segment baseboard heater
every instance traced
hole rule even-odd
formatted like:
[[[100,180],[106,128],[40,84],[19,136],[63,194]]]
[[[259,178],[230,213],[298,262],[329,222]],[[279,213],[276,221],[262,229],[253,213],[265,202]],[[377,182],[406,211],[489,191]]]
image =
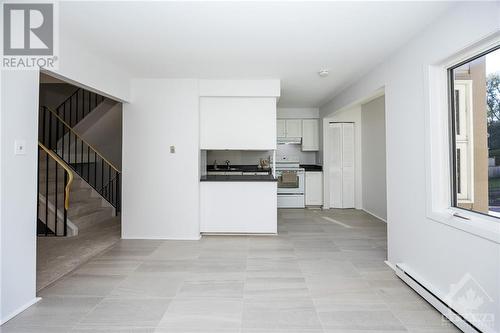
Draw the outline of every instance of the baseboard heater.
[[[390,264],[395,271],[397,276],[403,280],[407,284],[421,296],[462,331],[468,333],[487,333],[482,331],[452,308],[444,301],[418,280],[415,278],[414,274],[409,273],[407,269],[404,268],[404,264],[398,264],[394,267]]]

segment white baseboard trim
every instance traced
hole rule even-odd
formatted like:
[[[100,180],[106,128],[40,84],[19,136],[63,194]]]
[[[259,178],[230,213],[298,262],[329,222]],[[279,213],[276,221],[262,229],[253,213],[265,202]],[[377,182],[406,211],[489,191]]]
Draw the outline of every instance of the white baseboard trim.
[[[413,272],[403,264],[397,264],[395,265],[387,261],[384,262],[393,269],[398,277],[416,292],[458,328],[465,333],[493,333],[493,330],[483,327],[479,328],[474,326],[453,309],[445,303],[442,296],[439,296],[439,292],[433,291],[434,288],[430,287],[429,283],[424,282],[417,274]]]
[[[202,232],[202,236],[261,236],[265,237],[266,236],[275,236],[279,234],[277,233],[253,233],[233,232],[235,233],[227,232]]]
[[[19,314],[24,311],[28,308],[40,301],[43,298],[37,297],[27,303],[23,305],[6,316],[1,319],[0,324],[1,325],[5,324],[5,323],[13,318]]]
[[[185,241],[199,240],[201,239],[201,235],[192,237],[130,237],[124,236],[122,235],[121,239],[126,240],[174,240],[178,241],[187,240]]]
[[[371,215],[384,222],[387,223],[387,220],[377,215],[366,209],[362,208],[361,210],[362,210],[368,214]]]

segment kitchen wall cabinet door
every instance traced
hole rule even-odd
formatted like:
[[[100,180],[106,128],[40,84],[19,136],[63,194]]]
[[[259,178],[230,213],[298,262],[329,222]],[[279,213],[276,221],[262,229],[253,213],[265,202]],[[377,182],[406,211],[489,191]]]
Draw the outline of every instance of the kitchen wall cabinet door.
[[[303,119],[302,122],[302,151],[319,151],[319,121],[316,119]]]
[[[285,138],[286,136],[286,121],[282,119],[278,119],[277,122],[277,137],[280,138]]]
[[[305,172],[305,206],[319,206],[323,204],[323,189],[322,172],[318,171]]]
[[[202,97],[200,100],[200,149],[211,150],[242,150],[246,149],[257,150],[272,150],[276,149],[276,99],[272,97],[261,98],[253,97]]]
[[[303,137],[302,136],[302,120],[300,119],[287,119],[286,122],[286,137],[291,138]]]

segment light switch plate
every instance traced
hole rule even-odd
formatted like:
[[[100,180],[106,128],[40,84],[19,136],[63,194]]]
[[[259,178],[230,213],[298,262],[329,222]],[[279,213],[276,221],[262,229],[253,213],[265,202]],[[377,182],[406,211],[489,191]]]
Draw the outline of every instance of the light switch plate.
[[[25,155],[26,153],[26,144],[24,140],[16,140],[15,143],[15,147],[14,154],[17,155]]]
[[[170,153],[175,153],[176,148],[174,147],[176,146],[172,145],[170,147]]]

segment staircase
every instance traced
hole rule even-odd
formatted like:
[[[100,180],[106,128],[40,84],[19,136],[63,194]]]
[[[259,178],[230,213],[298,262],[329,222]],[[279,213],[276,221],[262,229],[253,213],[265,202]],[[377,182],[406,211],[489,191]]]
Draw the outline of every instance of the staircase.
[[[45,107],[40,107],[39,118],[40,123],[39,138],[39,158],[38,171],[39,175],[38,190],[39,195],[38,206],[38,236],[73,236],[86,229],[96,225],[117,215],[120,211],[121,172],[94,148],[79,136],[70,124],[75,125],[91,112],[105,100],[102,96],[79,89],[64,102],[55,111]],[[68,197],[65,207],[61,207],[61,202]],[[68,185],[68,179],[71,174],[72,182]]]

